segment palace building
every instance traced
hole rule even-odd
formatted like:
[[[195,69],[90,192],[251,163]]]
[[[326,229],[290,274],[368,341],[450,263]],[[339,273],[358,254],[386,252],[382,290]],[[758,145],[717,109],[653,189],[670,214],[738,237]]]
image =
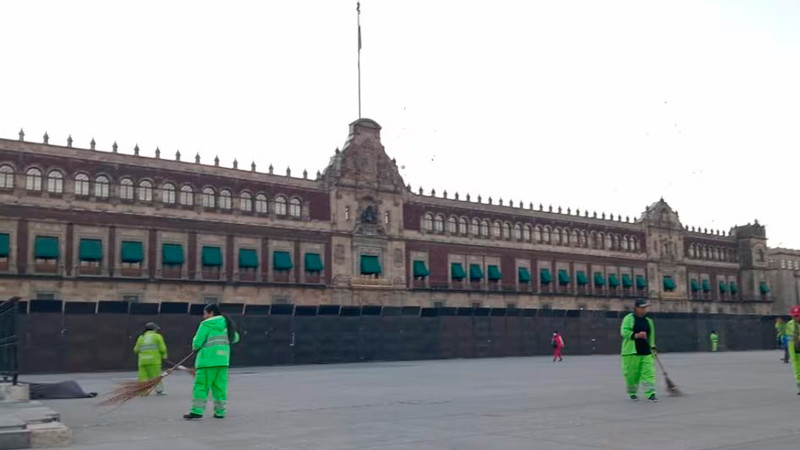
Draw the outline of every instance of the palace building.
[[[650,297],[654,311],[771,314],[773,301],[765,228],[756,222],[715,233],[683,227],[676,212],[662,199],[650,205],[637,219],[467,196],[414,192],[407,186],[379,140],[381,127],[370,119],[360,119],[350,124],[346,144],[332,156],[324,172],[313,177],[257,171],[255,166],[229,168],[194,161],[148,156],[119,153],[115,144],[112,152],[73,147],[71,138],[66,146],[29,142],[21,130],[19,140],[0,140],[0,296],[94,302],[113,299],[152,304],[160,302],[321,305],[392,305],[609,310],[629,310],[633,297]]]

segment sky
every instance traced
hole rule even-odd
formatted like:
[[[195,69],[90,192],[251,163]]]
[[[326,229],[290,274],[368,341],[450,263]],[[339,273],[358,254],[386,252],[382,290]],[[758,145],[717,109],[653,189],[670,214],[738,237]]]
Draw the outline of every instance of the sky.
[[[634,217],[662,196],[679,214],[683,225],[722,230],[757,220],[766,226],[770,247],[800,248],[795,205],[800,135],[800,1],[691,0],[653,1],[477,1],[365,0],[361,2],[361,67],[362,115],[382,125],[382,142],[412,190],[489,197]],[[157,145],[165,158],[180,150],[184,161],[197,154],[209,165],[217,154],[223,166],[256,164],[260,172],[273,163],[276,173],[323,170],[334,150],[345,143],[349,123],[358,118],[357,23],[355,0],[235,1],[139,1],[135,2],[6,0],[1,2],[0,137],[15,139],[20,128],[35,142],[47,131],[51,143],[64,144],[71,133],[77,147],[87,147],[93,137],[99,150],[109,150],[115,140],[126,154],[138,143],[143,155],[153,155]]]

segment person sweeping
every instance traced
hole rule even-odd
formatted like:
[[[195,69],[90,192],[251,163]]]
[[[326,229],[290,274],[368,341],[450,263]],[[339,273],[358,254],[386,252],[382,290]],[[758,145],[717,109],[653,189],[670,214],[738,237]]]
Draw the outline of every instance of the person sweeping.
[[[788,350],[789,358],[791,362],[797,388],[797,394],[800,395],[800,306],[796,305],[790,309],[791,320],[786,324],[785,333],[788,338],[786,342]]]
[[[626,385],[627,393],[631,400],[638,400],[639,383],[643,387],[646,398],[651,401],[657,401],[656,390],[654,352],[656,351],[654,321],[646,315],[649,301],[645,299],[638,299],[635,303],[634,312],[626,315],[621,323],[620,332],[622,340],[621,356],[622,370]]]
[[[715,330],[712,330],[710,334],[711,350],[713,352],[717,352],[718,350],[718,341],[719,339],[718,335]]]
[[[218,306],[214,304],[209,304],[203,310],[203,320],[200,324],[192,342],[192,348],[197,354],[195,365],[196,372],[191,411],[182,418],[189,420],[202,418],[205,410],[209,390],[211,390],[214,401],[214,418],[222,419],[226,416],[227,408],[227,391],[228,371],[230,363],[230,345],[239,342],[239,335],[232,320],[222,315]]]
[[[134,352],[138,357],[138,377],[139,381],[146,381],[161,377],[162,361],[168,358],[167,348],[164,340],[160,333],[160,327],[156,324],[152,322],[148,322],[145,326],[145,330],[143,334],[139,336],[134,348]],[[161,381],[156,386],[155,390],[157,395],[164,395],[164,387]],[[146,396],[149,393],[143,393],[142,396]]]

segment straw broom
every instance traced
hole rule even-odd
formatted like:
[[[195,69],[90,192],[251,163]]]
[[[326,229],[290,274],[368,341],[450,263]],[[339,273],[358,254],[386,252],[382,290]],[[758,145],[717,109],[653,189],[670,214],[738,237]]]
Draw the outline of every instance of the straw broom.
[[[100,406],[121,405],[134,398],[147,395],[155,389],[162,380],[171,374],[174,370],[187,370],[193,374],[195,372],[181,365],[196,353],[192,352],[172,367],[164,371],[157,377],[153,379],[145,381],[125,381],[118,383],[118,387],[111,392],[109,398],[99,403]]]
[[[683,394],[677,386],[669,377],[663,365],[658,357],[658,355],[654,353],[655,358],[659,365],[661,369],[665,379],[668,391],[670,396],[683,396]]]

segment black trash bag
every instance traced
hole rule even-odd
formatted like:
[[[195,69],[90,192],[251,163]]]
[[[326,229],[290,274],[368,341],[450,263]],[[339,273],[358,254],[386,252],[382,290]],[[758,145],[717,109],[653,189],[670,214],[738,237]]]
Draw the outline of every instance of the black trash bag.
[[[81,388],[77,382],[71,380],[57,383],[28,383],[30,391],[30,397],[32,400],[45,399],[63,399],[86,398],[93,398],[97,396],[96,392],[87,393]]]

